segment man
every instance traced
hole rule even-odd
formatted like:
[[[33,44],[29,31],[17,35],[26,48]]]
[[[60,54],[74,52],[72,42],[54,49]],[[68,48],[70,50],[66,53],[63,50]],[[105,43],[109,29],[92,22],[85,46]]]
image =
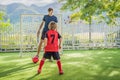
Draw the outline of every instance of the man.
[[[42,32],[41,39],[39,43],[38,50],[37,51],[37,55],[35,56],[39,56],[40,50],[41,52],[42,43],[44,42],[45,34],[49,29],[48,28],[48,24],[52,21],[56,22],[57,23],[58,22],[57,17],[53,15],[53,10],[54,9],[50,8],[48,10],[48,15],[44,15],[43,20],[39,28],[37,33],[37,37],[39,37],[40,31],[42,28],[44,23],[45,24]],[[50,58],[50,60],[51,60],[51,59]]]

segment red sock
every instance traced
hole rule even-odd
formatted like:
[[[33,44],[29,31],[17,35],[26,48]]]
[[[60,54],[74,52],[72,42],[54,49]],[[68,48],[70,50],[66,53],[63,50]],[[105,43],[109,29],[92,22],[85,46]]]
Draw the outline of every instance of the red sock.
[[[41,70],[44,63],[44,60],[41,60],[39,66],[39,70]]]
[[[57,63],[59,71],[60,73],[62,70],[62,68],[61,61],[57,61]]]

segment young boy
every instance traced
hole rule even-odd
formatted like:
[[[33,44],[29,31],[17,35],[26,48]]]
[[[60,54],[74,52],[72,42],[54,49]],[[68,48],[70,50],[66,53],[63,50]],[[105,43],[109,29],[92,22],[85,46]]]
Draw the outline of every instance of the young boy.
[[[46,33],[44,41],[44,46],[45,44],[44,50],[45,52],[42,59],[41,58],[40,64],[38,70],[38,74],[41,73],[42,69],[42,67],[46,59],[50,59],[51,57],[52,56],[54,60],[58,61],[57,62],[57,65],[59,70],[59,74],[62,75],[63,73],[63,72],[60,59],[59,52],[58,52],[60,48],[61,50],[61,43],[62,39],[60,35],[56,30],[57,28],[57,24],[53,21],[52,21],[50,22],[48,28],[49,26],[49,29]],[[58,43],[58,38],[59,40],[59,46]]]

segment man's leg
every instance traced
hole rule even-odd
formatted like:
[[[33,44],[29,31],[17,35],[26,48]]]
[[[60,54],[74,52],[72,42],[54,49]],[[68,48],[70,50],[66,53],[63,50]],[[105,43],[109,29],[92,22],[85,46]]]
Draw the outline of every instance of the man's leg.
[[[41,39],[40,43],[39,44],[37,52],[37,55],[38,57],[41,50],[42,46],[42,43],[45,41]]]
[[[49,61],[52,62],[53,62],[52,57],[50,57]]]

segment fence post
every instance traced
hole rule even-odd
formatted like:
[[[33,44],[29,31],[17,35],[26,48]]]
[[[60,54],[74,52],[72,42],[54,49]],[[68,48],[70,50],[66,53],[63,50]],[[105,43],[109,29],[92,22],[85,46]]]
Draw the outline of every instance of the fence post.
[[[92,19],[93,18],[89,17],[89,49],[91,49],[91,42],[92,44],[91,35],[91,27]]]

